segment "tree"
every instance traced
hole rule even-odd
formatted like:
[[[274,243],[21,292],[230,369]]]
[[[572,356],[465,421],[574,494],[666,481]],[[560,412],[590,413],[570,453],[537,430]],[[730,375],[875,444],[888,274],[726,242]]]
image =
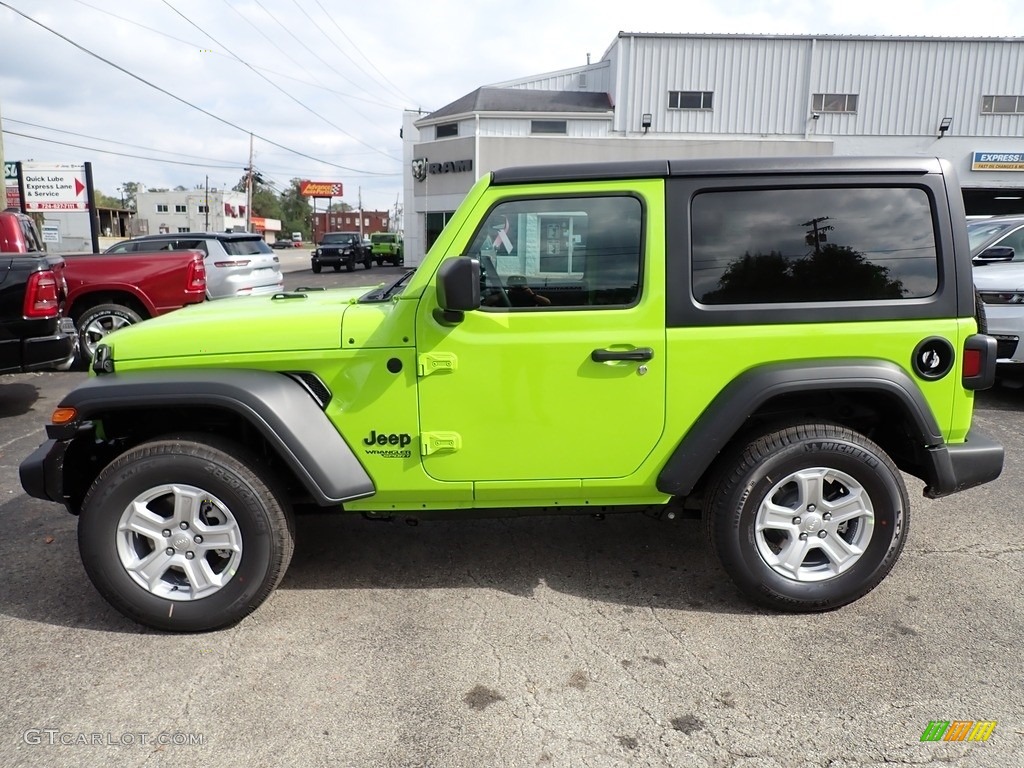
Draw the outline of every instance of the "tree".
[[[311,219],[312,212],[307,198],[300,193],[301,178],[292,178],[288,187],[280,196],[282,212],[282,225],[285,232],[303,232],[303,239],[310,239],[312,234]]]
[[[94,194],[96,206],[100,208],[110,208],[117,209],[121,207],[121,203],[120,199],[109,196],[98,189],[94,189]]]
[[[126,181],[120,185],[120,189],[124,202],[124,206],[131,210],[136,210],[137,206],[137,195],[142,186],[139,182]]]

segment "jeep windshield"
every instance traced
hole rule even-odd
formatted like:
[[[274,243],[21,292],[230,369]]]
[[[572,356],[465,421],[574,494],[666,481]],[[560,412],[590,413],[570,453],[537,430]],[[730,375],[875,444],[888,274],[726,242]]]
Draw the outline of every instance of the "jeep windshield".
[[[321,241],[321,245],[338,245],[357,244],[361,242],[360,236],[356,233],[326,233]]]

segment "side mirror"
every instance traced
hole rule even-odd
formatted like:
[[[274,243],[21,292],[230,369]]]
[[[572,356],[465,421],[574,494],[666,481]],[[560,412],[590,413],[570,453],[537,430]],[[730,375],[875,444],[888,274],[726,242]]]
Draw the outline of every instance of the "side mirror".
[[[439,323],[446,325],[453,325],[462,321],[465,313],[479,308],[481,303],[480,284],[481,275],[479,261],[470,257],[463,256],[447,260],[442,264],[437,273],[436,293],[438,308],[434,314]]]
[[[1013,247],[1005,246],[994,246],[986,249],[972,259],[974,264],[979,265],[994,263],[1003,263],[1013,261],[1015,255],[1015,251]]]

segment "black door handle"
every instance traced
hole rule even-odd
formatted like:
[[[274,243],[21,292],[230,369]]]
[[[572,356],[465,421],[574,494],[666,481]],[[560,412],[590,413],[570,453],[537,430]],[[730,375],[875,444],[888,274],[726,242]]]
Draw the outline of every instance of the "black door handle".
[[[591,352],[591,359],[595,362],[626,361],[634,361],[641,362],[651,360],[655,354],[652,348],[637,348],[632,350],[622,350],[596,349]]]

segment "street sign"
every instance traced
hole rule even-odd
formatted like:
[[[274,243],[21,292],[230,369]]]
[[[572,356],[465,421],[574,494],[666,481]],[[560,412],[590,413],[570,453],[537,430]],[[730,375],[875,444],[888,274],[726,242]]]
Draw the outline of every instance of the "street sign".
[[[304,196],[320,198],[337,197],[341,197],[343,193],[343,185],[339,182],[317,182],[305,180],[300,181],[300,194]]]
[[[20,209],[20,200],[18,184],[17,163],[13,162],[4,162],[4,178],[6,190],[6,200],[4,202],[6,208]]]
[[[25,210],[32,211],[75,210],[88,210],[86,175],[84,164],[71,164],[24,162],[22,166],[25,195]]]
[[[41,228],[41,231],[43,242],[48,243],[59,243],[61,239],[60,236],[60,229],[58,225],[48,224],[44,223]]]

